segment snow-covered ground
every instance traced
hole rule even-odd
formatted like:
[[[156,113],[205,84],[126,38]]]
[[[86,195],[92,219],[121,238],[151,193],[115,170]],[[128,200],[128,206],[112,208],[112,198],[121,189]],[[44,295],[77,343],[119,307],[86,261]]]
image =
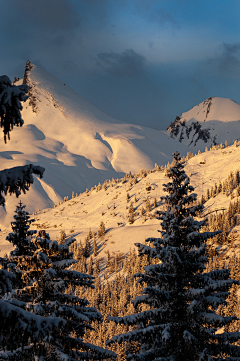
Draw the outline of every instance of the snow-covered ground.
[[[163,188],[163,184],[169,180],[163,172],[156,171],[148,174],[145,178],[138,174],[138,183],[134,183],[130,184],[132,178],[128,178],[126,183],[112,181],[105,183],[105,189],[97,190],[96,188],[83,193],[53,208],[42,209],[36,214],[32,216],[36,220],[31,229],[46,229],[52,238],[58,237],[61,230],[64,230],[68,236],[74,236],[78,240],[83,242],[90,228],[96,233],[99,228],[100,222],[104,222],[107,231],[106,235],[103,239],[99,238],[97,242],[100,249],[100,256],[105,256],[105,252],[109,249],[113,252],[127,253],[129,249],[134,247],[134,243],[138,242],[142,242],[148,237],[159,237],[160,221],[155,218],[156,210],[161,208],[160,197],[164,195]],[[233,145],[224,149],[212,150],[195,156],[187,160],[185,169],[198,196],[206,195],[207,189],[226,179],[230,173],[240,169],[240,146],[237,147]],[[205,205],[205,213],[222,208],[227,208],[231,200],[230,196],[228,197],[221,193],[215,197],[209,200]],[[0,233],[0,242],[1,254],[10,250],[9,245],[5,238],[10,231],[10,227],[2,229]],[[148,196],[153,206],[155,197],[158,204],[149,214],[141,215],[141,208],[146,206],[146,200]],[[134,224],[130,224],[128,218],[128,208],[132,201],[136,212]],[[131,196],[127,203],[127,194]],[[21,198],[24,203],[24,197]],[[16,198],[14,203],[17,204]]]
[[[189,150],[186,146],[174,140],[160,131],[144,127],[121,122],[106,115],[84,99],[60,81],[42,69],[33,65],[31,70],[27,73],[27,80],[30,90],[30,98],[24,105],[22,113],[24,124],[22,128],[16,128],[11,133],[11,140],[4,144],[3,138],[0,136],[0,170],[30,163],[46,168],[43,180],[35,177],[35,181],[29,192],[21,197],[30,212],[48,207],[52,207],[66,196],[71,196],[72,191],[80,193],[100,182],[103,183],[105,179],[122,177],[131,170],[134,174],[142,169],[151,169],[156,164],[164,164],[172,160],[172,153],[177,150],[184,156]],[[8,224],[12,218],[17,200],[13,197],[6,197],[6,209],[0,208],[0,226]]]

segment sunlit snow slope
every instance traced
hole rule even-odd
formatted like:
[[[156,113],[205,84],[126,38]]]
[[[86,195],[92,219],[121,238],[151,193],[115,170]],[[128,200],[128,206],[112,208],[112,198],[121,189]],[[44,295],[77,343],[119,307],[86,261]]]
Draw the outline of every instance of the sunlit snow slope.
[[[181,115],[181,117],[177,117],[175,121],[171,123],[166,133],[183,144],[199,149],[203,151],[206,146],[210,147],[215,144],[223,143],[227,140],[228,144],[232,144],[236,140],[240,140],[240,105],[227,98],[211,97]]]
[[[163,171],[152,171],[147,174],[143,173],[138,174],[135,183],[132,177],[126,178],[124,182],[109,181],[105,182],[105,186],[100,189],[95,187],[88,192],[84,192],[53,208],[42,209],[32,216],[35,220],[30,229],[45,230],[49,233],[52,240],[59,236],[61,231],[65,231],[68,238],[72,236],[83,243],[90,229],[97,234],[100,223],[104,222],[107,232],[104,238],[95,237],[99,250],[99,257],[106,257],[106,251],[126,254],[130,248],[134,249],[134,243],[143,241],[149,237],[159,237],[160,220],[155,218],[157,211],[165,208],[165,204],[159,199],[166,194],[163,190],[163,185],[170,180]],[[186,161],[185,170],[190,179],[190,184],[194,187],[194,191],[200,200],[202,195],[206,196],[207,190],[226,180],[230,174],[240,170],[240,141],[238,146],[229,146],[223,149],[211,150],[195,156]],[[230,202],[240,201],[236,188],[231,194],[221,193],[211,198],[204,204],[205,208],[204,215],[222,211],[228,209]],[[12,245],[5,240],[12,227],[8,226],[5,230],[4,226],[0,235],[0,255],[3,256],[5,252],[12,250]],[[235,239],[240,239],[240,225],[231,229]],[[134,208],[134,223],[129,222],[129,209],[131,202]],[[152,210],[146,212],[146,201],[148,197]],[[239,253],[240,240],[237,244]],[[144,207],[145,212],[141,213]],[[27,205],[26,210],[29,210]]]
[[[21,128],[16,128],[11,133],[11,140],[5,145],[2,136],[0,140],[0,168],[3,169],[31,163],[43,166],[46,170],[43,179],[35,178],[34,184],[26,195],[20,197],[30,212],[40,209],[51,207],[65,196],[70,196],[73,191],[78,193],[110,178],[119,178],[131,170],[134,174],[140,170],[153,168],[155,163],[162,165],[172,160],[172,153],[177,150],[183,155],[190,150],[184,145],[179,143],[162,132],[145,127],[123,123],[112,118],[103,113],[49,73],[34,65],[30,64],[25,72],[24,80],[29,86],[30,99],[24,104],[22,114],[25,125]],[[6,209],[0,208],[0,225],[6,225],[12,218],[15,207],[18,202],[14,196],[8,197],[6,199]]]

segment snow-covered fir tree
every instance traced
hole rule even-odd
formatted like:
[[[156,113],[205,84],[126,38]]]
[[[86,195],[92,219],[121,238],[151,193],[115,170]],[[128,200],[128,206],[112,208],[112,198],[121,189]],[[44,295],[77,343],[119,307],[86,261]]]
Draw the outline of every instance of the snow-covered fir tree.
[[[167,175],[172,181],[164,185],[164,189],[168,194],[160,200],[165,203],[166,210],[159,212],[162,223],[161,238],[148,238],[149,245],[137,244],[140,254],[148,255],[158,260],[158,263],[143,267],[145,272],[136,274],[139,282],[147,284],[142,294],[132,301],[134,306],[146,306],[145,310],[136,314],[122,317],[110,317],[118,324],[134,325],[137,327],[132,331],[112,337],[106,344],[110,345],[116,342],[120,344],[126,341],[138,341],[140,346],[139,351],[134,354],[129,353],[125,359],[133,361],[137,360],[146,361],[156,360],[161,361],[192,361],[227,360],[240,359],[240,347],[232,344],[240,338],[240,333],[216,333],[218,329],[230,323],[234,318],[221,316],[216,313],[218,306],[224,303],[229,294],[229,289],[234,282],[229,279],[229,270],[225,269],[205,272],[205,263],[207,262],[206,241],[209,237],[215,236],[217,232],[201,232],[201,228],[205,225],[206,220],[198,221],[194,216],[204,207],[200,205],[193,205],[197,195],[192,193],[193,189],[185,172],[178,151],[174,155],[173,166],[167,170]]]
[[[49,317],[47,318],[41,315],[34,314],[28,311],[25,303],[12,298],[12,294],[16,279],[15,275],[7,270],[7,266],[12,267],[5,258],[0,258],[0,263],[2,267],[0,270],[0,348],[0,360],[10,360],[15,361],[20,360],[22,361],[33,360],[35,348],[37,343],[45,338],[49,338],[58,329],[62,329],[65,322],[63,319],[56,317]]]
[[[16,290],[13,296],[13,302],[17,302],[24,309],[36,315],[44,316],[47,320],[50,317],[58,317],[64,320],[65,325],[61,328],[55,330],[54,333],[31,346],[33,347],[32,357],[27,360],[49,360],[53,361],[72,360],[94,360],[111,359],[115,358],[114,352],[82,341],[86,329],[91,329],[90,321],[102,321],[102,316],[94,307],[88,307],[88,301],[67,292],[68,288],[73,289],[77,286],[93,287],[93,276],[72,270],[70,266],[77,262],[73,258],[73,253],[69,251],[69,246],[76,240],[72,239],[66,239],[65,243],[60,244],[56,241],[51,241],[50,236],[41,230],[32,241],[37,248],[33,255],[14,257],[11,258],[12,264],[16,264],[16,271],[21,272],[23,281],[25,285],[22,289]]]
[[[4,75],[0,77],[0,117],[1,119],[0,126],[3,130],[5,143],[10,137],[10,132],[14,126],[22,126],[24,122],[21,115],[22,106],[21,102],[27,101],[28,96],[25,95],[28,91],[28,87],[26,84],[16,85],[12,84],[8,76]],[[14,194],[18,197],[22,192],[25,193],[33,182],[33,174],[37,174],[42,178],[44,172],[44,168],[30,164],[29,165],[21,166],[3,170],[0,171],[0,206],[4,206],[5,202],[4,194]]]
[[[20,202],[20,201],[16,208],[14,217],[15,221],[11,222],[11,226],[13,231],[5,238],[16,247],[11,253],[12,256],[31,255],[34,253],[35,247],[31,241],[31,237],[38,231],[34,230],[29,230],[30,226],[36,219],[30,219],[29,213],[23,209],[27,207]]]
[[[0,107],[1,127],[3,128],[4,138],[6,144],[7,138],[10,139],[10,132],[13,128],[13,126],[23,126],[23,120],[21,116],[20,110],[22,109],[21,101],[26,101],[28,97],[25,95],[28,91],[28,87],[25,83],[17,86],[12,84],[8,76],[4,75],[0,77]]]
[[[34,179],[32,174],[38,175],[41,179],[45,170],[43,167],[30,164],[23,166],[19,166],[7,169],[1,170],[0,173],[0,206],[5,206],[5,199],[4,195],[11,194],[15,194],[17,198],[23,191],[24,195],[29,189],[30,185],[33,184]]]
[[[239,317],[240,314],[239,309],[238,294],[239,286],[238,286],[234,284],[231,289],[230,292],[230,294],[227,300],[227,307],[223,310],[225,316],[234,316],[232,315]],[[240,324],[239,320],[233,322],[232,323],[225,326],[225,331],[232,331],[230,332],[238,331],[239,329],[239,324]]]

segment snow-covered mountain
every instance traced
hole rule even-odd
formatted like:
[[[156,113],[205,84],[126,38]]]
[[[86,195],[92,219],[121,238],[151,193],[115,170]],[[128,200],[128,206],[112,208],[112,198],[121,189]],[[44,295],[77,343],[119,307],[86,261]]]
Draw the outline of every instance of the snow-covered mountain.
[[[227,140],[228,144],[232,144],[236,140],[240,140],[240,105],[233,101],[227,98],[211,97],[201,103],[195,106],[190,110],[182,114],[181,117],[176,117],[175,121],[170,124],[166,132],[166,133],[183,144],[199,149],[203,151],[207,145],[208,148],[213,145],[223,143]]]
[[[71,196],[72,191],[80,193],[106,179],[123,177],[128,171],[135,173],[143,169],[152,169],[156,163],[162,165],[172,160],[172,153],[177,150],[183,155],[190,150],[186,147],[162,132],[149,128],[121,122],[106,115],[76,93],[66,85],[44,70],[28,62],[23,80],[29,87],[29,99],[24,105],[22,113],[24,124],[22,128],[15,128],[11,133],[11,140],[4,144],[2,136],[0,140],[0,170],[30,163],[44,167],[46,171],[42,180],[36,177],[34,183],[29,192],[20,197],[30,212],[40,209],[52,207],[66,196]],[[11,220],[17,201],[15,197],[7,196],[6,201],[6,208],[0,207],[0,225],[5,224]],[[19,79],[18,84],[22,83]]]

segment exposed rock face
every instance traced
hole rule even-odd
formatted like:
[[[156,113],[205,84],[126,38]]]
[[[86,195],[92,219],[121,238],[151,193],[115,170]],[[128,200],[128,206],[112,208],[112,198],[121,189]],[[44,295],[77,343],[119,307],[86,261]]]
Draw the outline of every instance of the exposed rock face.
[[[193,122],[189,125],[186,124],[186,120],[181,121],[181,120],[182,119],[177,116],[174,122],[173,121],[167,129],[170,133],[170,137],[177,139],[181,142],[185,139],[184,136],[185,134],[188,140],[189,138],[189,146],[196,146],[198,141],[201,139],[202,140],[206,143],[210,140],[211,140],[210,129],[202,129],[202,125],[199,121]],[[214,140],[212,144],[216,144]]]
[[[34,113],[37,113],[38,111],[37,103],[40,101],[39,97],[37,97],[37,92],[35,88],[34,90],[35,84],[29,80],[29,75],[31,71],[34,67],[34,65],[30,63],[29,59],[26,64],[25,69],[23,80],[23,84],[24,84],[28,85],[28,89],[29,89],[28,93],[29,97],[29,105],[31,106]]]

